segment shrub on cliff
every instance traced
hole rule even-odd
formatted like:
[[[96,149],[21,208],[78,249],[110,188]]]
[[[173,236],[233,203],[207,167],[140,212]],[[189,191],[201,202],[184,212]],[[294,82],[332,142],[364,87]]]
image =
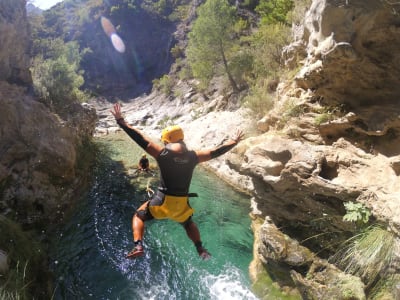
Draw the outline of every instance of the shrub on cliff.
[[[56,111],[65,109],[71,102],[77,101],[82,102],[86,100],[88,96],[79,88],[84,84],[83,71],[79,70],[79,65],[81,58],[81,53],[79,50],[79,45],[75,42],[64,43],[61,39],[57,39],[48,43],[45,48],[47,57],[40,55],[34,58],[33,63],[31,68],[35,92],[48,106],[55,109]]]
[[[372,294],[381,292],[385,289],[390,290],[395,288],[395,274],[398,278],[398,259],[399,243],[395,234],[378,225],[371,225],[345,242],[338,251],[331,259],[332,261],[347,273],[353,274],[359,276],[363,281],[372,299]]]
[[[293,0],[261,0],[255,10],[260,14],[262,18],[262,22],[265,24],[269,24],[282,23],[288,25],[292,25],[288,21],[288,17],[289,13],[293,10],[295,4]]]

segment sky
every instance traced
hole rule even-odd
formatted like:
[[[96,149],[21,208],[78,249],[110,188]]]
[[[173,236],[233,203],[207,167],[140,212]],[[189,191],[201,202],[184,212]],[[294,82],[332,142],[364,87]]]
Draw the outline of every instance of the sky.
[[[38,7],[43,10],[49,9],[49,8],[64,0],[32,0],[32,4],[33,4],[37,7]]]

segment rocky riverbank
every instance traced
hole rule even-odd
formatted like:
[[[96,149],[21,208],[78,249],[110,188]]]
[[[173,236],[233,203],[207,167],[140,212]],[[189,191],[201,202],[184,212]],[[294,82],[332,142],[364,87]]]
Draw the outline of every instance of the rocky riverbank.
[[[231,110],[222,110],[221,106],[227,101],[224,97],[217,94],[206,100],[194,92],[183,82],[181,86],[183,97],[179,99],[171,99],[155,91],[148,95],[136,98],[128,102],[122,102],[122,108],[126,119],[129,123],[142,131],[155,141],[160,142],[159,138],[163,128],[172,124],[179,124],[183,128],[185,135],[185,141],[191,149],[203,149],[215,147],[225,139],[234,135],[237,129],[243,130],[247,138],[256,134],[254,117],[249,110],[231,102]],[[239,190],[248,192],[252,191],[252,184],[249,178],[230,168],[226,157],[232,154],[228,154],[203,164],[207,168],[211,170],[226,181]],[[91,104],[95,107],[99,118],[95,131],[95,137],[116,132],[121,130],[117,125],[110,111],[113,104],[103,98],[94,100]],[[241,144],[231,152],[236,153],[241,153],[245,150]]]
[[[185,132],[188,146],[195,149],[215,146],[239,128],[246,132],[246,139],[231,152],[205,165],[236,188],[247,192],[252,196],[251,211],[255,241],[251,274],[261,296],[268,299],[268,291],[263,290],[263,281],[270,275],[281,289],[307,299],[398,299],[400,277],[400,205],[398,199],[400,192],[400,158],[399,79],[400,4],[388,1],[372,0],[355,1],[313,0],[303,23],[294,26],[294,42],[286,47],[284,52],[287,68],[296,74],[279,83],[274,98],[274,107],[259,123],[232,95],[226,96],[217,89],[205,95],[194,91],[195,83],[178,82],[175,96],[165,96],[156,91],[123,103],[127,121],[158,141],[162,128],[172,123],[181,125]],[[4,45],[14,41],[13,47],[1,47],[0,91],[1,111],[0,208],[3,214],[27,228],[42,229],[45,236],[53,222],[59,222],[66,211],[73,206],[74,195],[85,181],[87,169],[79,167],[88,153],[85,142],[90,140],[96,116],[88,106],[75,104],[65,120],[30,95],[29,59],[26,54],[28,33],[23,1],[1,3],[16,23],[1,20],[0,27],[6,34],[0,37]],[[342,242],[361,232],[357,223],[344,220],[344,216],[379,227],[389,246],[383,248],[384,239],[375,247],[376,261],[368,260],[369,265],[358,265],[351,276],[331,262],[331,257],[342,250]],[[109,111],[112,105],[104,98],[93,102],[99,118],[95,135],[109,134],[119,130]],[[359,262],[371,257],[368,247],[371,243],[366,243],[362,249],[353,250],[354,261]],[[13,241],[1,235],[2,258],[17,248]],[[2,228],[19,227],[0,219]],[[41,289],[31,294],[40,296],[47,293]],[[18,266],[18,260],[13,258],[9,266]],[[27,247],[26,254],[32,254],[33,247]],[[373,268],[374,278],[368,273]]]
[[[127,120],[158,139],[161,129],[170,123],[180,124],[185,129],[189,146],[195,148],[214,146],[240,126],[247,134],[247,138],[230,153],[207,165],[231,184],[250,193],[255,240],[254,249],[254,262],[251,267],[252,277],[258,287],[270,274],[283,290],[294,291],[306,299],[395,299],[399,296],[400,250],[400,207],[398,199],[400,189],[399,164],[400,157],[399,142],[400,130],[397,79],[400,72],[398,63],[399,19],[399,5],[377,0],[359,1],[321,1],[315,0],[306,14],[304,22],[294,29],[294,42],[284,49],[286,66],[295,73],[294,77],[281,82],[276,89],[274,107],[259,123],[232,99],[217,92],[205,97],[181,82],[174,90],[180,89],[180,97],[164,97],[155,92],[125,104]],[[337,267],[341,262],[333,264],[332,257],[343,250],[344,241],[361,232],[360,223],[378,225],[391,244],[387,249],[376,245],[377,257],[391,257],[382,265],[370,260],[365,265],[359,264],[350,275]],[[106,108],[98,110],[106,116],[99,125],[98,135],[118,130]],[[362,263],[361,258],[370,257],[370,243],[353,252],[354,260]],[[376,278],[367,273],[371,268],[377,270]],[[259,292],[267,296],[269,291]]]

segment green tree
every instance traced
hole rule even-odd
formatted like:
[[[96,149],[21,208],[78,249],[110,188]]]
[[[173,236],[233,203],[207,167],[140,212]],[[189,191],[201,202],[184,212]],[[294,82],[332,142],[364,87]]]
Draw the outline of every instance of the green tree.
[[[192,30],[189,34],[189,39],[187,51],[188,62],[192,70],[193,76],[201,80],[203,84],[207,85],[213,76],[217,75],[221,65],[223,71],[228,77],[230,84],[235,92],[239,91],[238,87],[231,72],[229,65],[229,60],[236,41],[234,28],[236,20],[235,8],[229,4],[227,0],[207,0],[198,10],[198,17],[194,22]]]
[[[63,110],[68,107],[70,103],[77,101],[83,101],[86,97],[84,93],[78,89],[84,84],[83,72],[79,70],[79,65],[81,58],[81,54],[79,50],[79,45],[75,42],[64,43],[61,39],[56,39],[49,44],[48,57],[44,58],[41,54],[35,57],[31,68],[35,92],[42,98],[47,105],[53,108],[57,111]]]
[[[288,21],[288,14],[293,10],[294,6],[294,0],[261,0],[255,10],[261,15],[262,19],[262,23],[269,24],[283,23],[287,25],[290,25]]]
[[[254,73],[256,78],[263,77],[271,77],[275,78],[278,77],[283,65],[282,56],[282,50],[284,46],[289,44],[291,37],[291,28],[281,23],[275,24],[265,24],[260,26],[257,32],[256,32],[250,37],[248,39],[251,51],[254,57]]]

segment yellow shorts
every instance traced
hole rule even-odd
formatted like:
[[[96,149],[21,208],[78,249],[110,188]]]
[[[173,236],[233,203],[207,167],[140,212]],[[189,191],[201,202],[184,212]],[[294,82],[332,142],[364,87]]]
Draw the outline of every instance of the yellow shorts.
[[[156,219],[164,219],[168,218],[180,223],[186,221],[189,217],[193,215],[194,211],[190,206],[188,202],[188,196],[177,196],[165,195],[164,200],[162,204],[153,206],[151,204],[148,208],[152,216]]]

